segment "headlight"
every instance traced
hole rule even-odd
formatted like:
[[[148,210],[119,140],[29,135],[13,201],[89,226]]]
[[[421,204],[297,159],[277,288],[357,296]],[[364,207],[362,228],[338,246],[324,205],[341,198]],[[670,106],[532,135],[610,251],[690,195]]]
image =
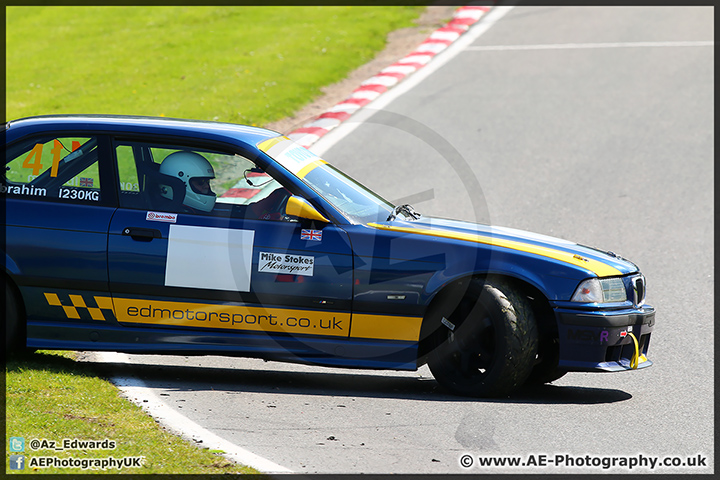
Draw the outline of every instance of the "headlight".
[[[610,278],[600,279],[594,278],[582,282],[578,287],[570,300],[574,302],[593,303],[606,303],[623,302],[627,300],[626,290],[622,279],[618,278]]]

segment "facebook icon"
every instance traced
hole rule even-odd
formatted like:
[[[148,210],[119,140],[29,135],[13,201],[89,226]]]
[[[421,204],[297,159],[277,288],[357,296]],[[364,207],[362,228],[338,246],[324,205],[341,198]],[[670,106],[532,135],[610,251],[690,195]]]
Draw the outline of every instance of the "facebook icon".
[[[13,470],[23,470],[25,465],[25,456],[23,455],[11,455],[10,458],[10,469]]]

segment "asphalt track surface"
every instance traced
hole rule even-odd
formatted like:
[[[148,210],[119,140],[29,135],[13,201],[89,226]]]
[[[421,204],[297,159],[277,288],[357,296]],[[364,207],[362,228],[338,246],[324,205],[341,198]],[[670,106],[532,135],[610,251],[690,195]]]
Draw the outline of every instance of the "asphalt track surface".
[[[657,321],[648,356],[656,365],[646,370],[613,374],[569,374],[551,385],[523,390],[507,399],[481,400],[452,397],[439,388],[426,368],[407,373],[335,369],[216,357],[129,356],[129,365],[109,364],[116,375],[140,380],[146,387],[130,394],[139,402],[150,396],[212,435],[297,473],[714,473],[714,214],[714,56],[713,7],[514,7],[461,52],[344,136],[338,128],[312,147],[330,162],[390,200],[409,199],[422,214],[480,221],[547,234],[614,251],[638,264],[648,279],[648,302],[657,308]],[[697,466],[602,468],[601,460],[609,458],[678,458]],[[512,456],[538,463],[544,454],[546,459],[570,458],[576,465],[479,467],[479,457]],[[474,464],[464,469],[459,461],[469,454]]]

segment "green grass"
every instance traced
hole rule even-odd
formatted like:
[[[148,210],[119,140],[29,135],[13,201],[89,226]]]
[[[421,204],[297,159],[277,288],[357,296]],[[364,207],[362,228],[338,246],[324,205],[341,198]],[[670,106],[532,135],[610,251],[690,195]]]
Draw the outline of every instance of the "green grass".
[[[225,121],[260,125],[291,115],[321,93],[321,87],[343,79],[349,71],[369,61],[385,44],[387,33],[395,29],[411,26],[424,7],[373,7],[347,6],[325,7],[40,7],[6,7],[6,118],[11,119],[38,114],[79,113],[133,114]]]
[[[6,368],[6,442],[12,437],[23,437],[26,442],[26,466],[32,457],[53,456],[61,458],[72,457],[76,459],[137,457],[145,456],[142,468],[95,470],[83,470],[79,468],[48,468],[13,470],[6,466],[6,473],[131,473],[175,473],[198,474],[259,473],[253,469],[238,465],[209,450],[199,448],[163,430],[138,407],[120,397],[113,383],[97,377],[94,364],[74,361],[71,353],[41,351],[8,361]],[[33,451],[28,447],[31,439],[48,440],[60,442],[64,439],[101,440],[108,439],[116,442],[116,448],[111,450],[75,450],[59,452],[47,449]]]

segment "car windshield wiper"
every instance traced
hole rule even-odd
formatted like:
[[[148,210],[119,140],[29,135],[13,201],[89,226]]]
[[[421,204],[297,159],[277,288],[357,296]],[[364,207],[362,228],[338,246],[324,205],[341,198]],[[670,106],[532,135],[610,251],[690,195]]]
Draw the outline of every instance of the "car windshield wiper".
[[[386,221],[391,221],[395,219],[400,212],[405,216],[413,220],[416,220],[420,218],[421,214],[414,211],[413,207],[409,204],[404,204],[395,207],[388,217]]]

